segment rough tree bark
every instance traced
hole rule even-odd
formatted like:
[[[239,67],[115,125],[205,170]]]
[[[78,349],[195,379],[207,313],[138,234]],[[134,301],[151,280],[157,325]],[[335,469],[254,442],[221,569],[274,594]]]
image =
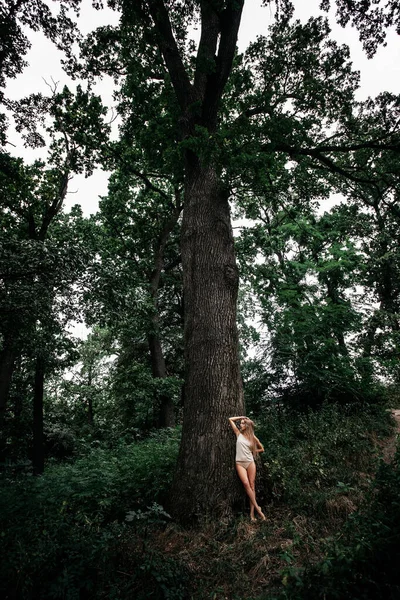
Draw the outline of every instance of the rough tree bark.
[[[238,272],[235,259],[228,195],[221,185],[217,169],[208,156],[201,159],[202,151],[196,154],[188,149],[186,153],[185,190],[181,244],[184,287],[185,325],[185,401],[182,438],[176,474],[171,492],[170,511],[178,518],[187,520],[206,513],[222,513],[230,511],[234,502],[241,497],[234,468],[234,440],[228,426],[228,416],[243,412],[243,397],[241,385],[236,318],[236,305],[238,286]],[[244,0],[228,0],[223,3],[206,0],[199,2],[201,14],[201,34],[197,56],[196,71],[192,81],[186,69],[172,30],[169,11],[162,0],[146,0],[154,26],[158,45],[169,73],[181,111],[180,121],[182,137],[188,139],[196,137],[196,125],[207,130],[211,139],[218,126],[219,105],[226,83],[231,72]]]
[[[238,352],[238,335],[236,323],[236,307],[238,287],[238,270],[236,264],[228,198],[226,192],[222,189],[212,166],[204,167],[198,165],[188,169],[182,231],[182,261],[184,277],[185,315],[185,397],[183,431],[176,476],[171,496],[171,508],[173,513],[182,519],[193,517],[210,511],[220,513],[228,512],[234,503],[239,501],[241,494],[234,468],[234,438],[228,424],[228,416],[243,413],[243,399]]]

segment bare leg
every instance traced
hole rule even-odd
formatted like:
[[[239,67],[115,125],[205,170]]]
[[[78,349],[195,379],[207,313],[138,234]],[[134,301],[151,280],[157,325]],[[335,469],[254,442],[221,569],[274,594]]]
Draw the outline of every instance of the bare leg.
[[[261,509],[257,504],[254,491],[252,489],[249,481],[248,472],[245,468],[240,465],[236,464],[237,472],[242,483],[249,498],[251,504],[254,512],[254,508],[263,520],[265,520],[265,517]],[[255,464],[253,468],[250,464],[249,469],[254,468],[255,470]]]
[[[247,472],[247,474],[250,486],[253,492],[255,498],[255,483],[256,471],[256,467],[255,463],[253,463],[248,467]],[[256,520],[254,514],[254,506],[255,505],[250,502],[250,518],[253,522],[254,521]]]

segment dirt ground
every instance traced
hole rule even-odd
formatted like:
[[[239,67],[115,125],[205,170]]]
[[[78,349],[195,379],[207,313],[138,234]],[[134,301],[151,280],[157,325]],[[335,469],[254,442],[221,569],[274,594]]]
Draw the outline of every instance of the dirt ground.
[[[396,420],[397,424],[397,430],[400,434],[400,409],[392,409],[391,412],[394,419]]]
[[[388,463],[392,461],[394,457],[396,451],[397,439],[400,434],[400,409],[391,409],[390,411],[392,416],[396,423],[396,428],[394,434],[385,444],[383,448],[383,460]]]

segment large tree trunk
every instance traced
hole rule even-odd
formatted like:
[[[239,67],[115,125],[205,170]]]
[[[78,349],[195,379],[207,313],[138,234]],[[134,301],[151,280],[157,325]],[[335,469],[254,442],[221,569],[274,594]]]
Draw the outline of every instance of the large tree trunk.
[[[243,413],[243,398],[239,364],[236,306],[238,287],[238,270],[236,265],[228,199],[212,166],[201,167],[196,161],[187,171],[182,233],[182,255],[185,307],[185,399],[182,440],[175,479],[171,493],[170,511],[181,520],[189,520],[205,513],[223,514],[231,511],[232,505],[243,496],[234,468],[235,438],[229,426],[228,417]]]
[[[39,475],[43,473],[44,469],[44,445],[43,422],[43,407],[44,385],[44,359],[39,356],[36,360],[34,388],[33,409],[33,454],[32,458],[33,468],[34,475]]]
[[[186,69],[172,24],[173,7],[161,0],[147,0],[146,5],[154,25],[155,38],[165,61],[181,112],[179,122],[182,138],[196,142],[198,157],[187,149],[185,175],[185,194],[181,244],[184,287],[185,321],[184,329],[185,347],[185,398],[183,432],[175,480],[171,492],[171,512],[182,520],[206,513],[228,512],[240,491],[234,468],[234,437],[229,427],[228,417],[243,411],[243,402],[238,353],[238,336],[236,324],[236,306],[238,287],[238,272],[235,259],[228,196],[222,188],[213,164],[202,164],[200,157],[210,150],[201,134],[197,139],[196,125],[209,133],[209,143],[217,129],[220,102],[232,68],[244,0],[228,0],[224,2],[199,1],[196,6],[200,9],[201,29],[194,78]]]

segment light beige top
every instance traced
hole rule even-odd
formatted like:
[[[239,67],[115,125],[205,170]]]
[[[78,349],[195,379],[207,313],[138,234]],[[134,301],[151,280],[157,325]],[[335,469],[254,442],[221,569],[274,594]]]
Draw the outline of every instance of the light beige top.
[[[254,462],[254,458],[251,449],[251,444],[244,435],[240,433],[237,438],[236,449],[236,462]]]

